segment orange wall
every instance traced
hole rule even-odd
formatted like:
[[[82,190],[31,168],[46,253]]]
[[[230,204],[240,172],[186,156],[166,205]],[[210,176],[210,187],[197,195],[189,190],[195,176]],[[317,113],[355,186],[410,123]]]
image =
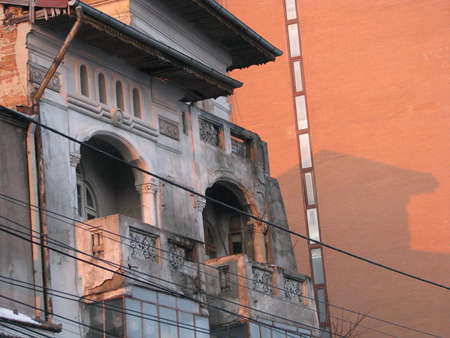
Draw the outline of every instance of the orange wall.
[[[450,90],[449,81],[450,1],[385,0],[369,1],[332,0],[326,1],[298,0],[305,80],[322,236],[323,241],[406,272],[446,285],[450,285],[450,173]],[[356,261],[326,249],[324,253],[329,302],[420,330],[443,336],[448,335],[449,291]],[[279,179],[288,213],[291,229],[305,234],[298,168],[298,158],[287,57],[283,55],[275,63],[230,74],[245,83],[232,100],[236,122],[258,133],[268,143],[272,175]],[[287,52],[283,8],[283,1],[267,0],[251,1],[225,0],[229,10],[279,48]],[[424,336],[414,332],[366,319],[361,324],[404,337]],[[300,271],[306,267],[306,247],[297,251]],[[341,318],[341,311],[333,311],[333,315]],[[344,315],[344,319],[352,319],[350,315]]]

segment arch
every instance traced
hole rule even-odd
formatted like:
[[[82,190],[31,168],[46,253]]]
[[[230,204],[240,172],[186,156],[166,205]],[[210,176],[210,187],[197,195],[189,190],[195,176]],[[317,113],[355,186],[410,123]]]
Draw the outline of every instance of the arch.
[[[102,73],[101,71],[97,73],[97,87],[98,99],[100,103],[107,104],[108,102],[107,88],[107,83],[106,78],[103,72]]]
[[[133,113],[135,117],[142,118],[142,107],[140,91],[135,86],[132,91],[132,97]]]
[[[247,212],[257,217],[261,217],[261,212],[259,208],[258,209],[258,204],[252,191],[252,189],[243,183],[237,178],[233,172],[226,170],[221,169],[214,172],[208,176],[209,181],[206,187],[205,191],[210,188],[215,184],[219,182],[226,185],[232,191],[238,196],[242,205],[246,206],[246,212]]]
[[[81,142],[88,142],[93,137],[101,137],[115,146],[124,160],[133,164],[146,171],[152,172],[152,166],[141,156],[137,146],[133,144],[130,140],[115,132],[102,129],[96,125],[91,125],[78,131],[76,135],[76,139]],[[135,171],[140,174],[136,176],[137,184],[143,184],[149,182],[150,178],[146,180],[138,177],[140,175],[150,176],[137,170]],[[74,143],[74,152],[80,152],[80,143]]]
[[[78,149],[81,155],[79,166],[84,172],[83,184],[77,183],[77,191],[83,192],[84,195],[78,194],[78,206],[88,206],[82,210],[92,210],[90,216],[101,217],[113,214],[121,214],[153,224],[149,219],[155,219],[153,213],[151,218],[148,210],[153,210],[154,199],[139,188],[144,184],[150,182],[150,176],[136,169],[132,168],[127,164],[116,161],[110,157],[90,149],[89,144],[109,154],[131,163],[140,168],[148,171],[148,165],[138,154],[135,148],[125,139],[112,133],[103,131],[97,131],[88,136],[84,135],[83,140],[84,144],[80,145]],[[96,203],[87,204],[88,193],[96,198]],[[86,214],[79,214],[87,220]],[[80,202],[81,197],[85,199]]]
[[[88,68],[85,64],[81,64],[78,69],[79,71],[79,82],[80,94],[87,97],[90,97],[90,78],[89,80],[90,74]]]
[[[248,196],[237,183],[229,179],[222,178],[216,181],[206,189],[205,195],[235,208],[236,210],[231,209],[208,200],[202,213],[205,237],[205,253],[210,258],[216,258],[224,256],[239,254],[247,254],[252,260],[254,256],[253,239],[252,229],[248,227],[252,224],[250,217],[242,214],[238,211],[243,211],[247,213],[254,214],[255,206],[248,202]]]
[[[123,84],[121,80],[116,80],[115,85],[115,91],[116,103],[116,107],[120,109],[124,112],[126,111],[125,106],[125,97],[124,88]]]

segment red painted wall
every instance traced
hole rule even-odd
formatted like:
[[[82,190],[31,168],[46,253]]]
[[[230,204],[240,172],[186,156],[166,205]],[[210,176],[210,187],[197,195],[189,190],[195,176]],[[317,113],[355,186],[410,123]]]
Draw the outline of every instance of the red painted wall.
[[[327,1],[297,0],[305,81],[319,210],[323,241],[406,272],[446,285],[450,285],[450,160],[450,57],[450,1],[385,0],[367,1],[331,0]],[[448,326],[450,293],[446,290],[395,274],[325,249],[324,254],[329,302],[406,326],[443,336],[448,335]],[[298,159],[288,62],[285,54],[274,63],[230,74],[245,83],[232,99],[235,121],[256,132],[268,143],[272,175],[279,179],[289,218],[291,229],[305,234],[298,166]],[[268,0],[250,1],[227,0],[222,2],[234,14],[287,54],[283,1]],[[365,318],[362,325],[404,337],[423,337],[418,333]],[[295,246],[300,272],[309,273],[306,245]],[[341,317],[341,310],[332,310],[332,316]],[[368,330],[366,335],[376,337],[381,335]],[[351,315],[345,314],[344,319],[352,319]]]

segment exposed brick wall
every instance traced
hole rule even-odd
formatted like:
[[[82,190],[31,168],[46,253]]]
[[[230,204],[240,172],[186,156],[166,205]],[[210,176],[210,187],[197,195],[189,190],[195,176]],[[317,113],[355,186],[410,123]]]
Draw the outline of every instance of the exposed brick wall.
[[[22,45],[22,34],[17,25],[5,25],[4,21],[9,14],[16,13],[17,15],[18,8],[10,8],[0,5],[0,104],[9,108],[14,108],[18,105],[29,105],[29,101],[27,96],[26,55],[23,53],[27,53],[24,43]]]

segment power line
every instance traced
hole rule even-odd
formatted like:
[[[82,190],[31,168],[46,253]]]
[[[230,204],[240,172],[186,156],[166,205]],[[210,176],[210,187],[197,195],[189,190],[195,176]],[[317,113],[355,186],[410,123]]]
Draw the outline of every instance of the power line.
[[[0,193],[0,198],[4,199],[10,202],[25,208],[25,205],[35,209],[40,212],[46,212],[48,216],[67,224],[73,225],[72,222],[65,221],[49,214],[52,214],[99,230],[102,226],[95,226],[55,212],[34,205],[24,201],[19,200],[13,197],[6,195]],[[365,317],[399,327],[405,329],[432,336],[434,335],[419,330],[395,323],[366,314]],[[326,304],[330,306],[359,315],[362,313],[352,310],[326,302],[320,301],[318,302]],[[127,240],[132,240],[131,238],[112,232],[102,228],[102,231],[109,233],[117,237]],[[254,279],[231,272],[227,272],[231,275],[237,276],[240,279],[248,280],[252,282],[256,282]],[[273,295],[269,295],[257,290],[252,290],[252,291],[266,295],[281,301],[289,302],[282,298],[277,298]],[[203,265],[216,270],[219,270],[219,268],[203,263],[199,261],[191,260],[192,262]],[[381,331],[359,324],[359,327],[378,332],[387,335],[391,335]],[[334,316],[330,316],[343,322],[347,322],[351,324],[355,324],[354,322]],[[110,237],[105,236],[105,238],[130,246],[131,245]],[[0,218],[2,218],[12,222],[28,230],[28,228],[0,215]],[[77,250],[53,239],[52,241],[59,243],[59,245],[64,246],[71,250]],[[232,283],[250,290],[250,288],[237,282],[230,282]],[[151,247],[162,252],[168,253],[168,251],[163,249],[152,246]],[[319,313],[319,309],[315,310],[308,307],[301,309],[305,310],[305,309]],[[291,292],[279,287],[273,286],[274,288],[284,292]],[[303,295],[301,297],[314,301],[314,298]],[[215,278],[220,278],[205,271],[204,273]],[[295,306],[301,307],[299,304],[289,303]],[[168,258],[160,256],[163,260],[168,260]],[[89,231],[88,229],[80,227],[82,230]],[[174,253],[170,253],[176,256],[180,256]],[[141,272],[135,272],[136,275]]]
[[[77,296],[69,293],[36,285],[0,275],[0,282],[6,283],[23,288],[43,293],[44,289],[51,292],[51,295],[64,299],[86,305],[91,305],[103,309],[112,310],[120,313],[123,315],[127,315],[164,324],[167,325],[179,327],[182,329],[187,329],[196,332],[210,334],[211,330],[203,328],[198,328],[193,325],[179,322],[170,319],[149,314],[112,305],[113,304],[101,304],[96,300],[83,297],[84,300],[91,301],[89,304],[85,302]],[[227,334],[216,333],[220,336],[233,337]],[[36,287],[42,289],[37,291]],[[90,326],[91,329],[96,327]],[[8,280],[8,281],[1,280],[3,279]]]
[[[261,326],[268,327],[275,331],[280,329],[257,320],[250,317],[235,313],[217,306],[213,305],[183,294],[177,291],[168,288],[154,282],[137,277],[133,277],[124,273],[110,269],[69,254],[45,244],[39,243],[10,231],[21,232],[14,229],[10,228],[0,223],[0,230],[14,236],[34,244],[47,248],[60,254],[102,269],[139,282],[148,284],[148,285],[164,291],[168,293],[177,295],[208,306],[232,315],[248,320]],[[314,330],[324,331],[324,329],[314,327],[307,324],[301,323],[291,320],[260,310],[213,295],[201,291],[202,294],[236,305],[277,318],[289,321],[302,327],[308,327]],[[82,254],[113,266],[117,265],[117,264],[107,261],[72,248],[71,250],[82,253]],[[185,287],[185,286],[165,280],[161,278],[140,272],[141,274],[146,275],[152,278],[159,280],[181,287]],[[119,265],[118,267],[123,270],[127,270],[132,275],[136,275],[133,270]],[[63,247],[71,248],[64,244],[63,244]],[[20,232],[28,236],[28,234]],[[197,290],[189,289],[193,291]],[[341,337],[343,336],[339,335],[337,336]]]
[[[251,218],[264,223],[287,233],[315,243],[327,248],[365,262],[407,277],[432,285],[449,290],[450,290],[450,287],[410,274],[388,266],[338,248],[320,241],[310,238],[306,236],[285,228],[274,223],[258,217],[210,197],[188,188],[154,173],[150,172],[124,160],[97,148],[87,143],[78,140],[53,128],[34,120],[32,117],[25,115],[5,107],[3,109],[17,116],[24,118],[30,122],[50,131],[71,141],[77,143],[93,150],[118,162],[126,165],[136,170],[156,178],[186,191],[192,194],[217,204]]]
[[[318,313],[320,312],[317,309],[315,310],[308,307],[303,307],[299,304],[294,303],[282,298],[278,298],[273,295],[269,295],[259,290],[251,290],[253,291],[275,299],[279,301],[287,302],[292,305],[300,308]],[[48,217],[53,217],[62,222],[72,225],[71,223],[61,220],[53,216],[48,215],[48,213],[56,214],[64,218],[67,218],[77,222],[75,219],[46,210]],[[229,271],[228,273],[235,276],[239,279],[244,279],[256,283],[257,281],[251,278],[234,273]],[[102,228],[102,231],[112,234],[115,236],[128,240],[132,240],[131,238],[112,232]],[[195,260],[190,260],[193,262],[220,271],[220,268],[209,265]],[[56,242],[60,245],[75,251],[82,252],[78,250],[58,241],[51,239],[54,242]],[[390,336],[390,334],[371,328],[360,325],[360,327]],[[238,282],[231,281],[229,282],[243,288],[250,290],[249,287]],[[0,218],[2,218],[28,230],[28,228],[17,223],[5,217],[0,215]],[[19,201],[23,204],[29,205],[39,209],[40,208],[23,201],[18,200],[9,196],[6,196],[10,199]],[[294,292],[275,286],[272,288],[288,293],[292,293]],[[355,324],[354,322],[337,317],[331,316],[332,317],[351,324]],[[100,226],[94,226],[84,222],[78,222],[96,229],[100,229]],[[130,245],[115,239],[105,236],[105,238],[130,246]],[[165,253],[169,253],[168,251],[152,246],[148,246]],[[302,294],[301,297],[314,301],[315,299]],[[205,274],[218,279],[219,277],[204,271]],[[0,193],[0,198],[4,198],[6,195]],[[160,257],[165,260],[170,260],[165,257]],[[141,272],[135,272],[135,274],[144,274]],[[83,230],[88,231],[90,230],[80,227]],[[174,253],[170,253],[176,256],[181,256]],[[20,205],[23,207],[20,203],[11,202]],[[355,310],[351,312],[357,313]]]

